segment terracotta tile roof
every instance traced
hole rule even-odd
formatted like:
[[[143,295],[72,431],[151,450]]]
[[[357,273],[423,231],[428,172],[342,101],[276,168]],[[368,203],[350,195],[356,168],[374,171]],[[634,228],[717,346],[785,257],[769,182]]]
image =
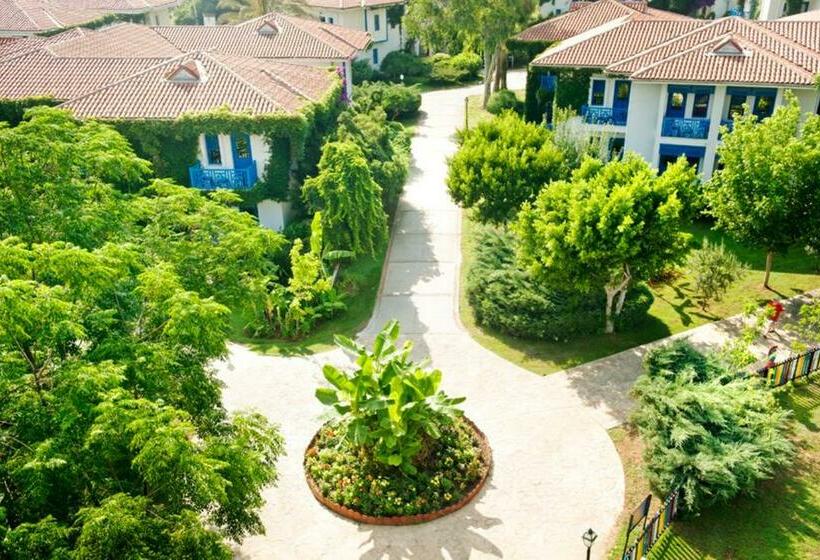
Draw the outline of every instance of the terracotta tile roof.
[[[0,41],[0,60],[45,47],[81,37],[82,37],[92,32],[81,28],[73,28],[54,35],[46,37],[36,35],[32,36],[13,38],[6,38]]]
[[[71,109],[77,116],[107,119],[173,119],[185,113],[205,112],[225,107],[237,112],[246,112],[254,115],[297,111],[312,101],[320,100],[339,78],[325,69],[287,64],[282,62],[208,53],[199,51],[164,62],[125,79],[64,103],[63,107]],[[181,66],[188,67],[196,63],[198,79],[169,80]]]
[[[0,31],[15,33],[35,33],[84,24],[113,13],[144,13],[153,8],[169,7],[179,5],[179,0],[0,0]]]
[[[408,0],[304,0],[307,6],[323,8],[348,9],[366,7],[379,7],[400,4],[406,4]]]
[[[810,47],[820,36],[820,22],[787,23],[786,27],[797,24],[807,27],[801,30],[791,29],[789,35],[779,33],[776,26],[767,25],[734,17],[720,19],[651,48],[607,67],[607,72],[632,75],[634,79],[649,80],[670,80],[704,82],[749,83],[793,85],[812,85],[813,76],[820,72],[820,52]],[[717,43],[730,37],[745,48],[743,56],[721,56],[712,52]]]
[[[235,26],[168,26],[152,28],[159,34],[180,50],[185,52],[210,49],[224,54],[283,59],[289,58],[304,59],[351,59],[369,44],[370,38],[367,33],[280,14],[269,14]],[[276,22],[280,31],[272,35],[261,34],[257,31],[267,22]]]
[[[170,58],[178,56],[184,52],[177,48],[161,35],[149,27],[131,23],[121,23],[103,28],[98,31],[87,32],[84,36],[71,40],[63,41],[49,48],[52,53],[60,57],[77,58]]]
[[[574,36],[590,31],[598,27],[624,18],[639,20],[688,20],[692,19],[676,13],[649,8],[644,1],[634,2],[625,2],[617,0],[599,0],[592,2],[573,2],[568,12],[535,25],[521,32],[516,38],[521,41],[548,42],[562,41]]]
[[[55,56],[46,49],[40,49],[0,61],[0,99],[21,98],[36,96],[50,96],[60,100],[67,100],[89,92],[143,70],[161,61],[155,59],[73,58],[60,58]]]
[[[532,65],[538,67],[593,67],[602,68],[639,53],[649,48],[703,26],[706,22],[702,20],[629,20],[575,43],[571,39],[550,48],[533,60]]]

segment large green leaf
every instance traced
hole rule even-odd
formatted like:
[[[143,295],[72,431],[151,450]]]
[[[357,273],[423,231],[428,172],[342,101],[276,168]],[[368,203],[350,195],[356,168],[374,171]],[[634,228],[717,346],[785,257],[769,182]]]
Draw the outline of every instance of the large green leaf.
[[[324,387],[322,388],[318,388],[315,393],[317,398],[322,404],[327,405],[333,405],[339,402],[337,392],[333,389]]]
[[[345,391],[352,392],[354,388],[352,383],[345,375],[345,374],[330,364],[326,364],[323,368],[323,375],[329,383],[338,389]]]

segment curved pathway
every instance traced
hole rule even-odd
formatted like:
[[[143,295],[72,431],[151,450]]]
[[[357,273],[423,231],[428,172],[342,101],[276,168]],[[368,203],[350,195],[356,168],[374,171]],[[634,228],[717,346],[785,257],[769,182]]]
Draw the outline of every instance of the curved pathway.
[[[328,361],[344,364],[347,358],[335,351],[304,358],[265,357],[233,344],[230,357],[217,366],[225,385],[224,400],[228,409],[254,407],[281,425],[289,455],[281,460],[279,486],[266,490],[262,517],[268,534],[246,539],[237,550],[237,558],[272,559],[396,559],[533,558],[562,559],[582,558],[585,551],[580,536],[589,526],[605,537],[622,508],[624,493],[622,465],[605,429],[617,424],[626,406],[623,385],[592,370],[585,375],[556,374],[544,378],[519,368],[478,345],[460,325],[457,311],[460,250],[460,212],[445,193],[446,157],[456,150],[451,134],[463,123],[464,96],[481,91],[476,87],[426,93],[423,98],[423,117],[413,140],[414,169],[399,206],[380,293],[372,321],[360,336],[367,341],[388,319],[400,319],[404,336],[414,340],[418,356],[431,356],[433,365],[444,371],[444,389],[452,395],[466,395],[465,411],[489,436],[496,465],[486,488],[469,507],[426,525],[399,528],[359,525],[336,516],[319,505],[308,492],[301,469],[303,449],[322,422],[323,409],[312,394],[322,382],[321,365]],[[632,365],[623,372],[624,379],[635,378]],[[608,384],[613,383],[618,396],[609,397]],[[606,547],[601,543],[593,552],[602,557]],[[513,74],[511,79],[521,82],[522,74]]]

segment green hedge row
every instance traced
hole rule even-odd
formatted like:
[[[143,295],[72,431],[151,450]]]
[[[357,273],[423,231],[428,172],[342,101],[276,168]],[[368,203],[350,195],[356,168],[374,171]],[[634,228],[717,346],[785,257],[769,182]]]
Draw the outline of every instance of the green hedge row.
[[[565,340],[569,337],[603,332],[605,316],[605,297],[603,293],[583,294],[567,290],[554,290],[533,279],[526,271],[518,267],[515,261],[515,240],[513,235],[482,227],[476,234],[474,254],[475,260],[467,274],[467,295],[477,323],[517,337],[550,340]],[[616,322],[616,328],[620,331],[644,321],[654,298],[646,286],[640,285],[629,290],[623,310]]]

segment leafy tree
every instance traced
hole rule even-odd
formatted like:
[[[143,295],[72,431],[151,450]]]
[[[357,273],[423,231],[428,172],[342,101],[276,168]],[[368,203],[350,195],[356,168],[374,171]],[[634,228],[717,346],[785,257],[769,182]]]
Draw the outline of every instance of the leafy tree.
[[[421,93],[418,86],[408,86],[401,84],[394,84],[382,82],[369,82],[357,87],[354,105],[355,110],[359,112],[366,112],[378,108],[382,109],[390,120],[397,120],[414,116],[418,113],[422,100]]]
[[[372,450],[375,458],[384,464],[399,467],[410,475],[417,470],[412,460],[433,440],[438,439],[443,426],[452,422],[462,412],[455,407],[466,399],[448,397],[439,389],[442,375],[439,370],[426,370],[424,365],[411,361],[412,343],[408,340],[400,349],[397,345],[399,326],[398,321],[390,321],[377,336],[371,351],[346,337],[336,336],[336,344],[356,359],[357,371],[346,373],[329,364],[323,367],[323,375],[332,386],[317,389],[316,396],[324,404],[332,407],[347,419],[345,436],[354,445]]]
[[[709,243],[705,238],[702,247],[690,254],[688,261],[688,267],[694,278],[694,290],[704,309],[711,301],[720,301],[730,286],[744,275],[746,269],[742,262],[732,253],[726,250],[723,244],[717,245]]]
[[[756,116],[748,112],[735,118],[733,131],[724,133],[722,143],[717,152],[723,166],[705,186],[705,194],[709,207],[708,212],[717,219],[717,224],[743,243],[759,247],[767,253],[764,286],[768,288],[775,254],[785,252],[795,244],[816,242],[820,224],[820,192],[817,188],[817,178],[820,174],[820,116],[810,114],[802,125],[799,105],[794,97],[790,96],[786,104],[777,108],[772,116],[759,122]]]
[[[807,341],[815,343],[820,341],[820,300],[815,300],[803,305],[800,309],[798,322],[793,328],[801,337]]]
[[[640,156],[629,154],[623,159],[604,164],[598,160],[588,159],[573,173],[571,181],[554,182],[540,193],[534,203],[525,203],[514,226],[520,242],[520,259],[536,274],[555,287],[574,286],[585,292],[604,290],[606,297],[606,333],[614,332],[614,317],[620,314],[631,283],[650,279],[669,265],[680,260],[686,253],[689,236],[681,232],[682,221],[686,214],[686,191],[692,183],[695,171],[682,160],[672,165],[660,177]]]
[[[318,175],[305,181],[303,189],[305,200],[316,210],[322,212],[322,235],[328,250],[347,250],[358,256],[366,254],[375,255],[387,240],[387,218],[381,203],[381,188],[373,179],[361,149],[355,143],[348,141],[329,142],[324,146]]]
[[[714,504],[728,501],[740,493],[752,493],[757,482],[772,477],[778,468],[791,462],[792,446],[783,427],[789,414],[779,408],[772,393],[761,387],[758,379],[736,376],[713,357],[701,354],[687,342],[678,342],[649,352],[644,364],[644,373],[635,384],[633,391],[639,403],[632,419],[638,427],[645,446],[644,456],[648,478],[657,492],[666,493],[682,487],[685,507],[689,512],[696,513]]]
[[[441,2],[437,0],[415,0],[409,6],[404,20],[410,35],[420,38],[426,45],[436,47],[442,44],[457,42],[478,46],[483,53],[485,84],[483,103],[485,107],[491,94],[492,76],[496,70],[501,71],[505,57],[502,45],[522,24],[526,23],[537,7],[538,3],[531,0],[460,0],[456,2]]]
[[[218,0],[217,4],[217,8],[219,15],[218,19],[220,23],[237,23],[251,19],[274,11],[296,15],[304,15],[306,11],[302,0]]]
[[[546,128],[525,122],[513,114],[508,114],[483,122],[473,129],[462,133],[459,139],[460,147],[450,161],[447,182],[450,196],[462,207],[471,209],[474,218],[483,223],[503,224],[514,218],[523,203],[534,200],[539,191],[552,181],[565,178],[569,172],[563,164],[562,154],[552,141],[552,135]]]
[[[17,236],[29,243],[63,240],[85,247],[97,246],[114,235],[120,234],[129,218],[129,206],[123,203],[123,197],[113,186],[125,189],[142,183],[150,172],[150,165],[136,156],[127,141],[112,128],[95,122],[80,123],[72,119],[68,112],[59,109],[40,107],[26,111],[27,119],[11,129],[0,123],[0,233]]]

